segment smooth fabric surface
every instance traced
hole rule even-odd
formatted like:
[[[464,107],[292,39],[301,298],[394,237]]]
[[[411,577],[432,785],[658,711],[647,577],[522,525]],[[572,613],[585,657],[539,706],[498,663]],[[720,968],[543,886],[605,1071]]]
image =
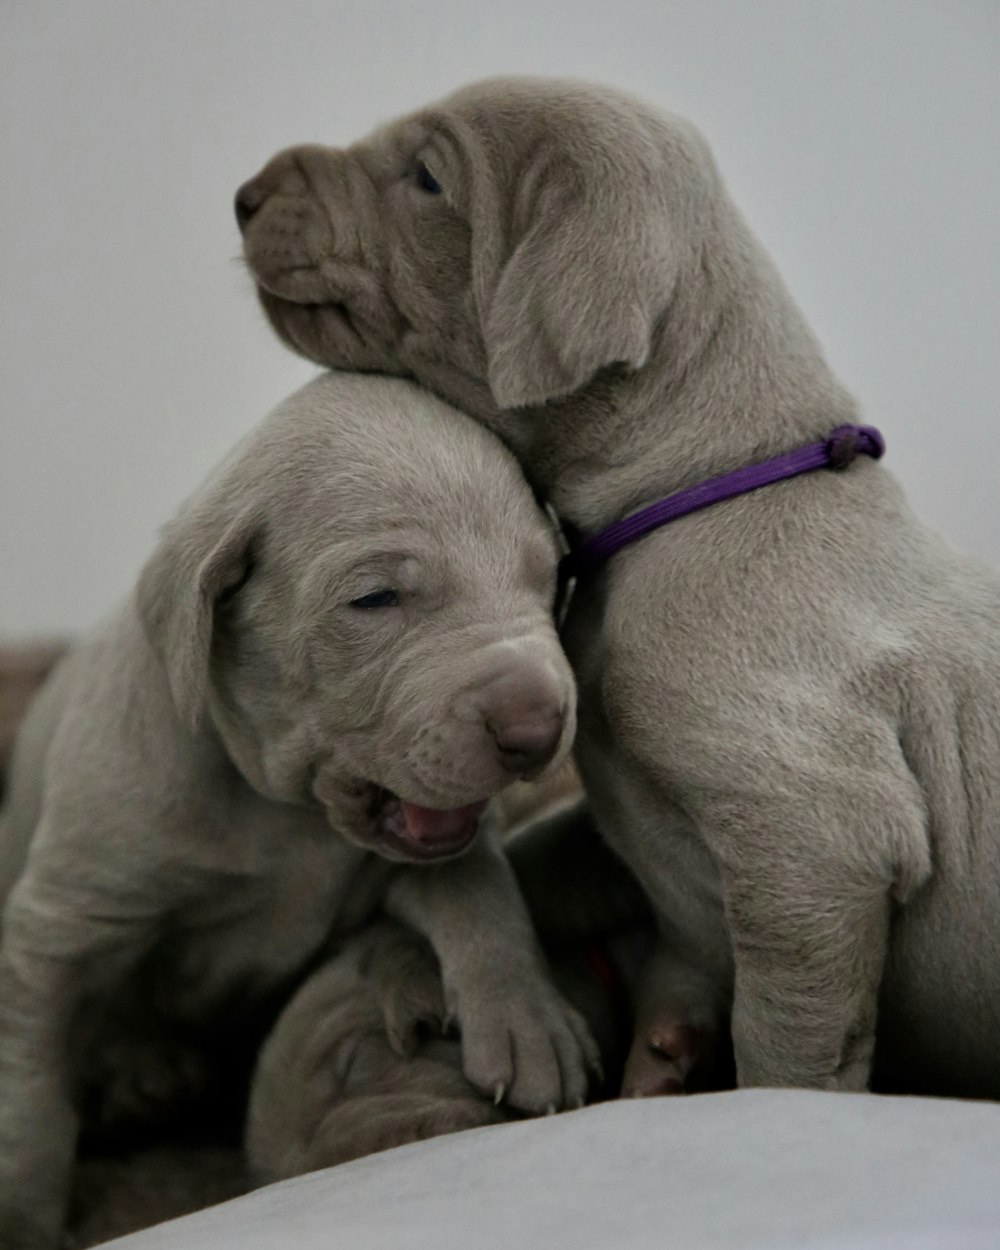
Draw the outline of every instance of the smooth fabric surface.
[[[411,1145],[257,1191],[245,1198],[109,1243],[122,1250],[325,1250],[452,1250],[755,1250],[794,1247],[804,1250],[898,1250],[995,1250],[1000,1244],[1000,1105],[788,1091],[742,1091],[696,1097],[611,1103],[545,1119],[481,1129]]]

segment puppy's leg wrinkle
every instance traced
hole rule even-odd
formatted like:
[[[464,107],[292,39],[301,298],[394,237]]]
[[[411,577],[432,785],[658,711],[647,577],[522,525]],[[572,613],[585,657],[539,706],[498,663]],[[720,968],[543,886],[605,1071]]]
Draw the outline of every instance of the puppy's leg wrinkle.
[[[71,1055],[68,1040],[74,1015],[86,989],[105,974],[103,964],[118,965],[123,949],[140,958],[146,934],[140,922],[113,913],[94,920],[101,910],[80,907],[79,883],[44,882],[28,873],[13,890],[3,916],[3,939],[0,948],[0,1245],[6,1250],[40,1250],[58,1245],[64,1221],[79,1120],[72,1099]]]
[[[774,858],[757,860],[759,872],[745,866],[739,874],[724,874],[727,917],[733,942],[735,973],[732,1031],[739,1086],[794,1086],[850,1091],[867,1089],[873,1055],[878,994],[887,951],[890,910],[890,883],[876,879],[859,882],[855,866],[811,865],[809,873],[792,871]]]
[[[65,996],[72,981],[72,968],[43,967],[40,962],[29,967],[36,984],[25,983],[20,974],[30,966],[23,962],[16,970],[6,955],[0,957],[0,1182],[0,1244],[7,1250],[38,1250],[57,1247],[65,1213],[66,1190],[74,1153],[78,1121],[69,1096],[69,1082],[62,1030],[67,1018],[62,1011],[50,1009],[50,993]]]
[[[69,1018],[64,1005],[73,993],[74,968],[69,964],[19,958],[15,964],[6,948],[0,955],[0,1229],[0,1244],[7,1250],[31,1250],[57,1246],[65,1212],[68,1181],[74,1154],[78,1122],[69,1094],[70,1085],[64,1031]]]
[[[427,936],[439,956],[447,1006],[461,1027],[464,1069],[469,1080],[484,1093],[502,1097],[519,1110],[537,1114],[553,1108],[582,1105],[586,1097],[590,1073],[600,1070],[599,1051],[582,1016],[565,1001],[549,979],[530,918],[508,861],[485,830],[465,856],[429,871],[403,871],[395,877],[388,892],[386,909]]]

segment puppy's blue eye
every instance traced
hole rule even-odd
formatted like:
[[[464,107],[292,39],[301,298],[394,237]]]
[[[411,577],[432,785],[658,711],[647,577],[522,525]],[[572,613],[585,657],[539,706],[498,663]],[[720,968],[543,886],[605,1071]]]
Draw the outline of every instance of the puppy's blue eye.
[[[419,162],[417,166],[416,177],[417,185],[430,194],[438,195],[442,193],[442,187],[429,171],[423,162]]]
[[[381,589],[350,601],[350,606],[364,610],[370,610],[383,608],[396,607],[399,603],[399,595],[394,589]]]

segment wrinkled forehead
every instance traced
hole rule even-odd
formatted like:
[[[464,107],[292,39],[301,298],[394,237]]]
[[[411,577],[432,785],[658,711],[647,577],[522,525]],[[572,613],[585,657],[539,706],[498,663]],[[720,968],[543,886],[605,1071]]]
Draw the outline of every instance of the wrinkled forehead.
[[[647,106],[619,91],[573,80],[510,78],[485,80],[462,88],[440,101],[378,129],[363,145],[369,158],[379,156],[387,163],[411,160],[424,149],[433,150],[470,175],[488,166],[494,191],[502,194],[527,175],[536,174],[554,159],[562,168],[592,173],[595,160],[603,173],[612,176],[619,163],[630,164],[643,155],[653,160],[657,143],[661,141],[664,117],[654,113]]]
[[[570,142],[574,134],[586,135],[592,121],[611,105],[623,110],[629,103],[622,97],[582,84],[540,79],[495,79],[466,86],[439,101],[376,128],[361,142],[365,147],[412,151],[441,134],[461,144],[463,139],[473,138],[488,146],[494,156],[530,151],[546,138],[557,137]]]
[[[589,145],[604,139],[613,142],[640,124],[644,105],[618,91],[568,79],[502,78],[481,81],[459,89],[428,112],[446,118],[457,118],[483,137],[501,138],[511,147],[532,149],[544,140],[555,140],[571,148],[582,141]]]
[[[344,498],[329,501],[329,507],[276,516],[276,528],[265,539],[264,550],[273,552],[284,569],[283,578],[301,585],[300,595],[325,600],[332,591],[356,596],[385,585],[407,592],[418,591],[429,595],[426,606],[463,605],[473,613],[489,603],[491,617],[523,610],[526,592],[537,606],[548,611],[558,558],[556,533],[539,509],[498,507],[495,499],[468,500],[414,493],[385,494],[378,492],[357,498],[356,506],[346,509]]]
[[[281,479],[272,479],[269,526],[282,547],[294,546],[304,553],[340,548],[346,552],[404,552],[445,562],[480,555],[490,564],[520,564],[525,560],[541,566],[555,562],[557,542],[553,525],[536,500],[516,465],[498,448],[473,446],[448,440],[446,431],[431,431],[421,447],[408,438],[401,443],[386,441],[360,449],[334,443],[329,454],[287,469]]]

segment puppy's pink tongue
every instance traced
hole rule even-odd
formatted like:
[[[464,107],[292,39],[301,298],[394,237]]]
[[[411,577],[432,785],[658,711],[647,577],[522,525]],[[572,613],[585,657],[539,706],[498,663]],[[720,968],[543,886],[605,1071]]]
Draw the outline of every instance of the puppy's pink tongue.
[[[426,846],[456,843],[463,839],[471,841],[477,829],[479,817],[486,805],[486,799],[464,807],[448,810],[437,810],[423,807],[401,800],[401,807],[407,835],[413,842]]]

